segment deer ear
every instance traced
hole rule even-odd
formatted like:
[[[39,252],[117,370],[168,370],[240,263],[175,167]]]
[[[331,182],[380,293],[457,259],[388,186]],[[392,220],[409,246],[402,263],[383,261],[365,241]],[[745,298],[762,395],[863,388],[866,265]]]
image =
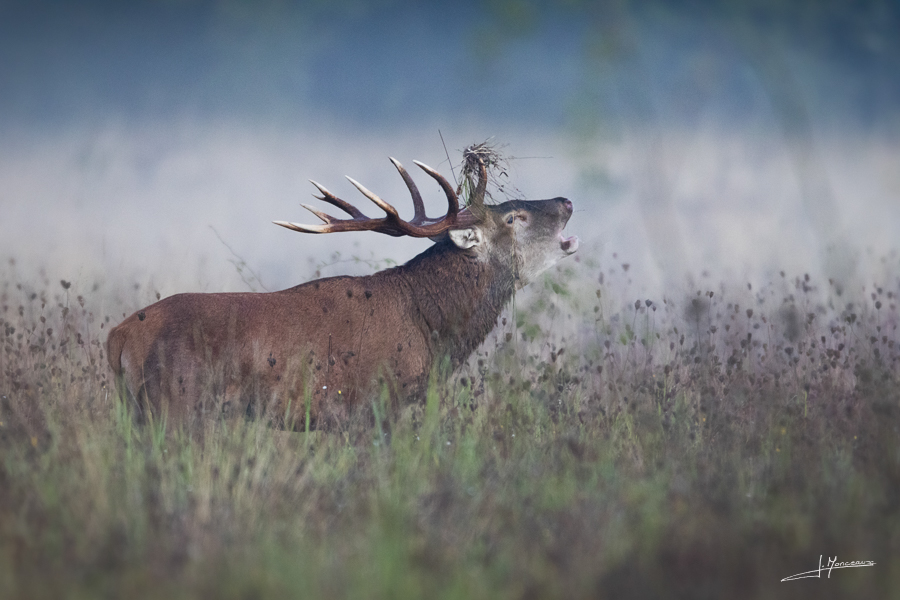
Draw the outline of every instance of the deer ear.
[[[483,240],[483,234],[480,228],[472,227],[471,228],[452,230],[448,232],[451,240],[455,245],[461,249],[468,249],[482,244]]]

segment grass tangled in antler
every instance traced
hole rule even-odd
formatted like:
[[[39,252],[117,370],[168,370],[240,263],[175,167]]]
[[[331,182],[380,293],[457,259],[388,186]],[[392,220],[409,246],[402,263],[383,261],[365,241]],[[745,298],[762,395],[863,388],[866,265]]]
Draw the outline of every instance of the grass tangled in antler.
[[[505,177],[508,169],[508,161],[500,152],[491,138],[483,142],[469,146],[463,152],[463,162],[460,187],[463,197],[467,199],[466,204],[468,205],[472,194],[477,186],[480,170],[480,164],[484,164],[488,178],[488,191],[492,186],[496,189],[504,189],[499,180],[501,176]],[[491,196],[487,191],[485,201]]]

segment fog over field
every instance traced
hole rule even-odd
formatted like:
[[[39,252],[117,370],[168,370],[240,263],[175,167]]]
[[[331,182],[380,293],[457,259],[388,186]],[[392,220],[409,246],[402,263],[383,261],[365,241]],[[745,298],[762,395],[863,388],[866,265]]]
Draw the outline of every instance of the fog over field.
[[[369,9],[354,5],[312,9],[275,8],[245,13],[233,2],[207,4],[144,3],[127,10],[99,4],[50,10],[12,4],[4,8],[0,104],[0,257],[15,259],[20,275],[74,280],[78,286],[140,284],[150,293],[284,288],[321,274],[370,273],[374,265],[345,259],[408,260],[430,242],[366,234],[306,236],[272,226],[271,220],[316,221],[298,205],[310,201],[310,179],[377,215],[342,176],[350,175],[410,215],[409,195],[387,158],[392,155],[411,168],[416,158],[451,176],[465,146],[492,137],[510,158],[507,190],[493,190],[494,199],[569,196],[578,210],[567,228],[585,242],[578,256],[605,269],[627,264],[634,289],[663,295],[704,277],[739,284],[766,279],[780,271],[841,280],[852,286],[871,285],[872,270],[891,260],[900,236],[900,128],[896,46],[877,19],[863,20],[865,39],[829,41],[824,31],[792,36],[792,29],[749,24],[738,15],[689,15],[637,7],[608,14],[525,5],[525,13],[472,8],[452,13],[388,2]],[[433,214],[445,208],[438,188],[422,173],[415,175]]]

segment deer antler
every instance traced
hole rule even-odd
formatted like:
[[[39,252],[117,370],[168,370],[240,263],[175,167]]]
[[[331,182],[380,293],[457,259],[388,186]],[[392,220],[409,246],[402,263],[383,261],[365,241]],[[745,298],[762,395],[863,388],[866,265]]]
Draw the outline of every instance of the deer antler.
[[[420,237],[434,237],[454,228],[466,227],[478,222],[479,218],[468,209],[460,210],[457,194],[442,175],[430,167],[418,161],[413,162],[438,182],[448,199],[448,211],[446,215],[437,219],[427,217],[420,192],[409,174],[396,159],[390,158],[406,184],[412,197],[414,208],[414,217],[409,221],[402,220],[394,207],[350,177],[346,177],[360,192],[385,212],[387,216],[380,218],[369,218],[352,205],[334,195],[323,186],[310,180],[323,196],[314,196],[336,207],[350,215],[352,219],[338,219],[307,205],[301,205],[325,222],[320,225],[307,225],[281,221],[273,221],[278,225],[295,231],[307,233],[328,233],[348,231],[374,231],[397,237],[403,236]],[[475,195],[480,190],[482,201],[486,182],[484,167],[482,163],[482,174]]]
[[[462,180],[457,190],[457,196],[461,193],[464,183],[468,181],[471,186],[471,178],[476,172],[478,177],[474,192],[470,194],[467,207],[479,210],[483,208],[487,185],[487,165],[496,166],[499,160],[499,155],[488,142],[471,145],[463,151],[463,157]]]
[[[484,162],[479,156],[474,159],[476,161],[479,169],[478,181],[474,193],[469,197],[468,207],[470,208],[474,207],[479,210],[483,208],[487,185],[487,171]]]

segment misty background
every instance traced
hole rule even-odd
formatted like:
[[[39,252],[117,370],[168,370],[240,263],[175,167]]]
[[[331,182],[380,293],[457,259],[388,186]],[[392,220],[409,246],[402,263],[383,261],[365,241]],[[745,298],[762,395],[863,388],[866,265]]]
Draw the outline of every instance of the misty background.
[[[387,0],[317,2],[160,0],[139,2],[0,2],[0,260],[14,260],[20,278],[71,279],[83,290],[139,285],[148,295],[195,291],[277,290],[323,275],[368,273],[387,260],[406,262],[431,242],[365,233],[318,236],[298,234],[271,224],[272,219],[316,223],[298,203],[311,201],[312,178],[375,217],[380,212],[344,180],[349,174],[411,217],[410,195],[387,157],[402,161],[418,180],[431,215],[447,209],[437,185],[411,164],[420,159],[451,178],[465,146],[493,137],[510,159],[504,190],[492,189],[494,199],[569,197],[577,210],[566,231],[583,239],[578,255],[587,277],[628,263],[632,285],[651,294],[702,281],[764,282],[779,272],[833,279],[851,287],[898,283],[900,210],[900,6],[895,2],[822,3],[730,2],[714,8],[691,2],[618,2],[604,8],[576,0],[554,3],[517,0],[431,4]]]

